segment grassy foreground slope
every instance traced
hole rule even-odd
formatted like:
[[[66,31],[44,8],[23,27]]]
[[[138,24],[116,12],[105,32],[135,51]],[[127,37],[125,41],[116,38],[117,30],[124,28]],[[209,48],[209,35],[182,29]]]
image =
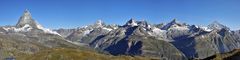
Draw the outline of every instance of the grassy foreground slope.
[[[28,55],[17,57],[17,59],[22,60],[150,60],[150,58],[138,57],[122,56],[115,56],[100,54],[92,51],[88,51],[76,49],[62,48],[52,48],[54,49],[50,49],[38,52],[34,54],[30,55]]]
[[[240,49],[236,49],[230,52],[219,54],[214,55],[203,60],[240,60]]]

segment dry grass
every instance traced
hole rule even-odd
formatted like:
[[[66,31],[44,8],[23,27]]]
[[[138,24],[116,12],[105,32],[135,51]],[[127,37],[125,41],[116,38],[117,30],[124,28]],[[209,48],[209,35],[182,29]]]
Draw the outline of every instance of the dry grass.
[[[208,58],[204,59],[206,60],[210,60],[208,59],[215,60],[237,60],[235,59],[239,60],[240,54],[240,49],[236,49],[232,51],[227,53],[217,54]]]
[[[28,55],[17,57],[18,60],[150,60],[150,58],[140,57],[123,56],[115,56],[100,54],[93,51],[84,51],[76,49],[62,48],[53,48],[55,49],[51,49],[39,52],[32,55]]]

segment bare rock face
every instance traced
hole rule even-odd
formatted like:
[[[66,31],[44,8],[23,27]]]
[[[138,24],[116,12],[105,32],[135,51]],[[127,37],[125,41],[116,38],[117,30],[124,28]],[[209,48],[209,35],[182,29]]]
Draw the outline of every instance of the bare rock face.
[[[61,35],[61,36],[65,38],[72,34],[73,32],[77,30],[78,29],[56,29],[58,30],[53,30],[55,31]]]
[[[92,48],[109,52],[110,54],[117,55],[130,55],[134,56],[138,55],[143,56],[151,56],[168,59],[171,60],[176,60],[195,59],[203,59],[208,57],[219,53],[223,53],[231,51],[234,49],[236,49],[240,48],[240,35],[239,31],[232,31],[227,27],[217,22],[214,22],[206,27],[198,26],[194,25],[190,25],[176,21],[176,19],[165,25],[164,24],[156,25],[156,26],[148,24],[146,21],[135,21],[134,19],[130,19],[126,24],[117,28],[112,28],[111,26],[107,27],[105,24],[102,24],[99,22],[93,25],[88,26],[83,28],[79,28],[75,31],[70,34],[67,38],[68,39],[72,41],[76,41],[78,43],[85,43],[89,44]],[[106,27],[108,28],[107,30]]]
[[[239,39],[236,39],[240,36],[234,36],[234,32],[233,34],[230,30],[223,28],[219,30],[220,29],[215,29],[210,32],[207,32],[198,28],[194,29],[199,31],[192,32],[191,34],[188,34],[181,37],[178,37],[172,38],[176,41],[170,42],[174,45],[181,51],[189,58],[198,59],[203,59],[216,54],[221,53],[229,52],[235,49],[238,49],[239,47]],[[173,33],[172,35],[174,35]]]
[[[180,51],[173,45],[170,43],[160,39],[156,39],[156,37],[152,36],[150,36],[148,32],[152,31],[151,30],[147,23],[141,22],[135,22],[135,20],[133,25],[133,20],[130,20],[130,23],[127,23],[127,24],[112,31],[111,31],[107,34],[100,36],[91,43],[90,42],[91,47],[98,49],[104,50],[114,55],[128,55],[137,56],[135,55],[145,56],[158,57],[162,59],[175,60],[185,60],[187,59],[184,54]],[[138,24],[135,24],[136,23]]]
[[[41,28],[42,26],[35,21],[32,17],[30,12],[27,10],[25,10],[24,13],[20,18],[17,24],[16,25],[17,28],[19,28],[23,27],[27,24],[33,27],[34,28]]]

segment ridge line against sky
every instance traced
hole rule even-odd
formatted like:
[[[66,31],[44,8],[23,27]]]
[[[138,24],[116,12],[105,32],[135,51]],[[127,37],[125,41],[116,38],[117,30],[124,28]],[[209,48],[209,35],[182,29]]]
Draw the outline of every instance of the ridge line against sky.
[[[183,23],[199,25],[203,25],[205,26],[209,24],[214,21],[218,21],[234,30],[240,29],[240,3],[239,5],[240,0],[50,0],[52,1],[46,0],[0,0],[0,26],[9,25],[15,25],[25,9],[30,9],[28,10],[32,13],[32,17],[45,27],[53,29],[60,28],[73,28],[80,27],[92,24],[96,21],[100,19],[104,21],[105,23],[110,24],[117,24],[122,25],[126,23],[129,19],[133,18],[137,20],[143,20],[143,19],[152,24],[165,23],[169,22],[175,18],[179,21]]]

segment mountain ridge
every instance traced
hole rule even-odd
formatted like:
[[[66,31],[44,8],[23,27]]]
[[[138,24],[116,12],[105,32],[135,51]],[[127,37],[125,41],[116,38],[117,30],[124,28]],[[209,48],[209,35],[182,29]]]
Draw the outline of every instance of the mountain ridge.
[[[116,56],[121,55],[140,56],[153,57],[157,57],[160,59],[178,60],[199,59],[204,59],[217,54],[230,52],[235,49],[240,49],[240,32],[231,30],[226,26],[218,22],[214,22],[207,26],[203,26],[191,25],[184,23],[182,23],[174,19],[170,22],[166,24],[151,24],[146,21],[139,21],[132,18],[123,25],[107,24],[100,20],[97,21],[93,24],[88,25],[84,27],[78,27],[71,29],[58,29],[52,30],[45,28],[32,18],[30,12],[27,10],[25,10],[23,15],[20,18],[18,22],[15,26],[4,26],[0,27],[0,41],[10,43],[14,43],[19,41],[24,43],[18,44],[21,47],[26,45],[21,44],[31,44],[21,49],[27,49],[18,51],[23,51],[27,54],[33,54],[45,48],[66,47],[70,47],[74,48],[83,46],[91,48],[96,50],[100,52],[105,52]],[[4,46],[3,51],[8,51],[5,47],[11,46],[10,48],[16,49],[16,50],[20,49],[7,44],[1,43]],[[31,51],[32,48],[35,51]]]

